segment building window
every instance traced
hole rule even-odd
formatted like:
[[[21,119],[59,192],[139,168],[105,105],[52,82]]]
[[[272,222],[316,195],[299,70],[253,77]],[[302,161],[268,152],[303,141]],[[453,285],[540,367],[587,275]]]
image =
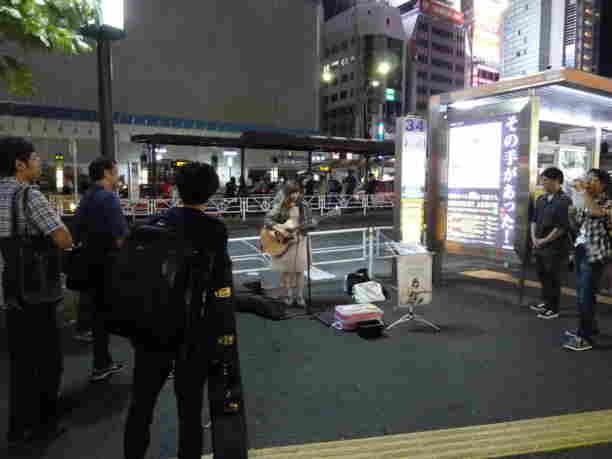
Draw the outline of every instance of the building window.
[[[343,100],[347,98],[347,92],[348,91],[344,90],[340,92],[340,99]]]
[[[432,65],[433,65],[440,68],[445,68],[452,71],[453,67],[452,63],[439,59],[433,58],[431,60]]]
[[[452,79],[440,74],[432,73],[430,77],[430,80],[436,82],[449,84],[453,84],[453,80]]]
[[[417,75],[418,78],[421,79],[427,80],[428,79],[428,75],[427,72],[418,72]]]
[[[341,45],[342,50],[348,50],[348,41],[346,40],[344,40]]]
[[[346,83],[348,80],[348,74],[343,74],[341,78],[341,82],[344,83]]]
[[[332,103],[337,102],[338,98],[338,94],[333,94],[331,97],[331,101]]]
[[[432,49],[433,49],[438,52],[451,55],[453,54],[453,52],[452,48],[446,45],[443,45],[433,42],[431,44]]]
[[[354,80],[354,72],[351,72],[350,75],[350,79],[351,81]]]
[[[329,102],[329,96],[324,96],[323,101],[324,105],[327,105]]]
[[[426,63],[428,62],[428,58],[427,56],[422,54],[418,54],[417,57],[417,61],[421,63]]]
[[[350,89],[350,97],[353,97],[354,95],[354,89]]]

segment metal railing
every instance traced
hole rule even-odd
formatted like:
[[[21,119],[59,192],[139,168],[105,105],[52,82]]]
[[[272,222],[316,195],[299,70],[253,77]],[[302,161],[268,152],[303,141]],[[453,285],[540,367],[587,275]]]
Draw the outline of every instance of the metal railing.
[[[384,226],[380,227],[369,227],[322,231],[314,231],[309,233],[311,253],[312,266],[316,266],[367,261],[369,269],[370,277],[374,278],[374,261],[378,259],[388,259],[393,257],[384,255],[384,242],[381,237],[383,232],[393,230],[392,226]],[[240,263],[261,264],[261,266],[235,269],[234,274],[256,273],[270,270],[271,257],[262,252],[259,243],[259,237],[253,237],[233,238],[229,239],[230,253],[237,251],[242,251],[246,249],[246,253],[241,253],[231,256],[232,262],[236,265]],[[313,238],[322,239],[343,235],[356,234],[362,234],[357,244],[351,241],[347,244],[339,244],[335,241],[330,245],[313,248]],[[360,256],[348,256],[343,258],[337,254],[351,254]]]
[[[343,195],[333,194],[305,196],[304,199],[313,211],[323,214],[327,211],[337,208],[345,209],[362,210],[364,217],[370,209],[390,209],[394,207],[394,193],[378,193],[374,195]],[[273,195],[255,195],[247,197],[240,197],[228,198],[218,195],[211,198],[208,203],[207,213],[219,216],[238,216],[245,221],[249,215],[266,213],[270,210],[274,197]],[[176,205],[180,205],[180,201],[169,199],[142,199],[136,200],[120,199],[124,215],[131,217],[145,217],[155,215]],[[73,216],[79,203],[70,196],[55,196],[50,199],[61,216]]]

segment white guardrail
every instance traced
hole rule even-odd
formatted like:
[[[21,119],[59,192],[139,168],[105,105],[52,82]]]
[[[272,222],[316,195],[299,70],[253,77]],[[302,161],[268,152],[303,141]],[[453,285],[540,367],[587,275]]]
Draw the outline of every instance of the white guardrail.
[[[336,208],[362,210],[363,215],[367,215],[368,210],[377,209],[389,209],[394,207],[394,193],[378,193],[373,195],[337,195],[333,194],[306,196],[304,198],[314,212],[324,213],[329,210]],[[213,196],[208,202],[207,213],[219,216],[238,216],[245,221],[249,215],[266,213],[270,210],[274,197],[273,195],[255,195],[247,197],[225,198],[221,196]],[[155,215],[181,203],[171,199],[146,199],[132,200],[122,199],[121,204],[125,215],[131,217],[145,217]],[[50,199],[57,208],[59,214],[64,217],[73,216],[79,202],[68,196],[55,196]]]
[[[310,232],[308,236],[310,241],[312,266],[357,262],[368,262],[369,274],[373,278],[375,274],[375,260],[389,259],[394,257],[388,249],[390,238],[383,233],[393,231],[393,226],[382,226]],[[233,238],[229,239],[229,248],[230,254],[237,252],[245,252],[230,256],[235,267],[234,274],[256,273],[270,270],[271,259],[269,255],[262,252],[258,235],[253,237]],[[314,248],[313,239],[319,239],[334,238],[331,244]],[[239,267],[247,262],[252,267]],[[359,238],[351,238],[350,235],[360,234]],[[328,259],[320,259],[323,254]],[[349,237],[336,238],[340,235]],[[347,243],[338,243],[343,240]]]

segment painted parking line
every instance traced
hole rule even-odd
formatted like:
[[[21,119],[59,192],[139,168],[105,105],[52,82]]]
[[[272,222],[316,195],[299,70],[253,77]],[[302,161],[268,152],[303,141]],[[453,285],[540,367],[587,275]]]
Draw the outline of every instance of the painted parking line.
[[[473,271],[469,271],[461,272],[460,274],[471,277],[490,280],[498,280],[516,284],[518,284],[519,280],[510,274],[489,270],[477,270]],[[598,303],[612,304],[612,297],[599,295],[598,294],[597,299]],[[576,290],[571,288],[563,287],[562,290],[563,295],[576,297]],[[541,288],[541,283],[539,282],[529,280],[525,280],[525,287]]]
[[[249,457],[263,459],[322,459],[427,459],[492,458],[523,454],[555,451],[612,442],[612,409],[591,412],[450,429],[436,430],[351,440],[333,441],[253,450],[249,451]],[[212,459],[212,455],[205,455],[202,459]]]

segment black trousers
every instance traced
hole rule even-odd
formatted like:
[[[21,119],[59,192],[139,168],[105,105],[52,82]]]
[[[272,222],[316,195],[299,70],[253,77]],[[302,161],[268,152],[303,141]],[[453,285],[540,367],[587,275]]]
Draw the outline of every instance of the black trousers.
[[[174,366],[174,388],[177,404],[179,427],[178,459],[201,459],[203,445],[202,414],[204,388],[208,373],[208,359],[203,351],[194,351],[185,359],[177,359],[178,353],[171,351],[154,351],[134,343],[135,355],[135,363],[133,379],[132,397],[126,424],[124,440],[124,459],[144,459],[150,440],[150,429],[157,398],[171,371]]]
[[[28,430],[34,430],[57,421],[58,411],[58,396],[63,370],[63,356],[55,306],[44,305],[27,308],[23,310],[11,309],[6,312],[8,345],[10,362],[9,401],[9,424],[8,437],[18,437]]]
[[[110,256],[102,255],[92,261],[90,267],[90,275],[93,280],[93,288],[88,292],[91,297],[92,304],[91,313],[91,320],[93,339],[93,367],[96,369],[104,369],[111,365],[113,361],[109,348],[110,344],[110,337],[105,325],[104,319],[106,282],[106,277],[108,270],[112,268],[112,259]]]
[[[567,253],[563,252],[536,252],[536,268],[539,279],[542,285],[541,292],[542,302],[546,304],[548,309],[558,313],[561,295],[561,284],[563,276],[567,269],[568,257]]]

